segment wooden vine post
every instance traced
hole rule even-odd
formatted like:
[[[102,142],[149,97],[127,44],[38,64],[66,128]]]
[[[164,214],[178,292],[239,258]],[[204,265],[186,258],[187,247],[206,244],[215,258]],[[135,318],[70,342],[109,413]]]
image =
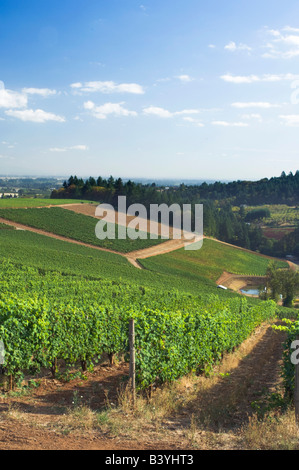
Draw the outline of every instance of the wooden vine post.
[[[136,393],[135,374],[136,374],[135,369],[135,328],[134,319],[130,319],[129,324],[129,334],[130,356],[130,378],[132,394],[133,406],[135,406],[136,397]]]

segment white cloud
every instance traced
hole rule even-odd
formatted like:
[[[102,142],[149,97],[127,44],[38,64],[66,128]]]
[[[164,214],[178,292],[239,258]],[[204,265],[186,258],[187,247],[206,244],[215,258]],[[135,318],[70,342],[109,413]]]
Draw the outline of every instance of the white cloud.
[[[197,109],[183,109],[185,110],[175,112],[172,114],[177,115],[184,115],[189,114],[187,115],[193,114],[197,114],[201,112]]]
[[[182,74],[184,75],[180,75],[175,78],[177,78],[182,82],[186,83],[190,82],[194,80],[193,78],[186,74]]]
[[[284,28],[276,29],[264,28],[264,43],[260,46],[260,50],[262,49],[265,51],[260,55],[264,58],[271,59],[291,59],[299,56],[299,28],[290,26],[285,26]],[[245,51],[251,54],[252,48],[246,44],[242,43],[238,43],[231,41],[223,47],[224,49],[230,52],[235,53],[239,51]]]
[[[131,111],[123,107],[124,102],[116,103],[111,103],[109,102],[97,107],[92,101],[88,101],[83,104],[85,109],[90,111],[93,116],[98,119],[106,119],[108,115],[121,116],[137,116],[137,113],[135,111]]]
[[[240,117],[243,119],[248,120],[256,120],[260,122],[262,122],[262,116],[260,114],[256,113],[251,113],[249,114],[244,114]]]
[[[75,89],[79,89],[83,87],[82,83],[81,82],[78,82],[74,83],[70,85],[71,87],[71,88]]]
[[[8,108],[5,112],[6,116],[14,117],[23,121],[29,121],[39,123],[43,123],[47,121],[65,122],[64,118],[55,114],[39,109],[34,110],[27,108],[28,104],[28,95],[32,95],[34,94],[45,97],[56,94],[56,90],[51,90],[47,88],[23,88],[21,92],[13,91],[5,88],[4,83],[0,80],[0,108]]]
[[[188,116],[184,116],[186,117],[183,117],[183,121],[184,120],[187,122],[196,122],[196,119],[193,118]]]
[[[240,109],[249,108],[259,108],[263,109],[276,108],[280,107],[280,105],[268,103],[269,102],[236,102],[231,104],[232,107]]]
[[[273,38],[264,45],[269,50],[266,52],[261,56],[265,58],[290,59],[299,56],[299,29],[294,27],[286,26],[280,30],[268,29],[267,27],[266,31],[267,35]]]
[[[53,152],[65,152],[71,150],[80,150],[85,151],[89,149],[89,147],[85,145],[74,145],[76,146],[64,147],[58,147],[50,148],[50,151]]]
[[[61,148],[56,147],[48,149],[52,152],[65,152],[69,149],[65,148]]]
[[[150,106],[151,107],[144,108],[143,113],[147,115],[152,115],[157,116],[163,118],[169,118],[173,117],[173,113],[172,113],[165,109],[160,107]]]
[[[237,47],[235,42],[231,42],[225,46],[225,49],[232,51],[234,51],[238,48]]]
[[[8,116],[17,118],[23,121],[28,122],[43,123],[48,121],[65,122],[64,118],[53,113],[50,113],[40,109],[34,110],[30,109],[22,110],[11,110],[12,109],[5,111],[5,112]]]
[[[198,114],[200,111],[196,109],[185,109],[181,111],[170,112],[170,111],[160,107],[150,106],[151,107],[144,108],[143,113],[147,115],[152,115],[157,116],[163,118],[171,118],[175,116],[184,115],[189,115]]]
[[[117,84],[112,81],[91,81],[83,83],[79,82],[71,84],[71,88],[76,92],[83,93],[90,93],[99,92],[107,94],[108,93],[122,93],[141,94],[145,94],[142,86],[138,84],[134,83],[127,83]]]
[[[249,83],[257,82],[260,81],[259,77],[255,75],[245,76],[234,76],[230,74],[226,74],[219,77],[223,80],[227,82],[238,84]]]
[[[279,117],[284,121],[285,125],[291,127],[295,127],[299,126],[299,115],[280,115]]]
[[[85,145],[76,145],[69,148],[72,150],[80,150],[85,151],[89,149],[89,147]]]
[[[10,149],[15,148],[16,143],[12,144],[12,143],[6,141],[2,141],[1,144],[6,146],[8,146],[6,147]]]
[[[224,47],[225,49],[231,51],[231,52],[240,51],[245,51],[249,52],[253,49],[252,48],[245,44],[239,43],[241,44],[236,44],[235,42],[231,41]]]
[[[239,84],[249,84],[259,82],[273,82],[288,81],[292,81],[299,78],[299,75],[291,74],[290,72],[286,74],[266,74],[259,76],[258,75],[236,76],[229,74],[222,75],[220,78],[225,81],[230,83]]]
[[[204,127],[204,124],[196,119],[193,119],[195,118],[189,116],[185,116],[184,118],[183,116],[183,120],[187,122],[193,123],[194,124],[198,127]]]
[[[23,88],[22,92],[28,95],[33,95],[35,94],[43,97],[47,97],[52,95],[56,95],[56,90],[52,90],[47,88]]]
[[[95,107],[95,103],[92,102],[92,101],[88,101],[84,103],[84,108],[88,110],[94,109]]]
[[[7,89],[6,90],[4,84],[1,80],[0,83],[0,108],[23,108],[27,106],[27,101],[28,103],[27,96],[23,93],[21,93]]]
[[[214,121],[213,120],[212,125],[226,127],[248,127],[248,123],[238,122],[219,121]]]
[[[288,26],[285,27],[281,30],[286,31],[299,33],[299,28],[292,27]]]

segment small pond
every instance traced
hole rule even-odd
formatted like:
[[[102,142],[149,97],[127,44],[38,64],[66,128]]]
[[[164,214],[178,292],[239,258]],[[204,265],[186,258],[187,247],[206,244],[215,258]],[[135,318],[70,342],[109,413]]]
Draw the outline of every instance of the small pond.
[[[247,288],[249,289],[241,289],[241,291],[243,294],[252,295],[259,295],[259,289]]]
[[[256,286],[247,286],[249,287],[244,287],[241,291],[243,294],[259,296],[260,291],[260,287]]]

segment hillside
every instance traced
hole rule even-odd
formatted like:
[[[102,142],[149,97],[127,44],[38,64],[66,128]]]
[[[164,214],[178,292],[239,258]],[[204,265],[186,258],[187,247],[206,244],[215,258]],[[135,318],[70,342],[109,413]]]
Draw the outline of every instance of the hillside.
[[[6,219],[15,222],[68,238],[93,245],[124,253],[132,251],[134,248],[139,249],[145,248],[156,244],[161,243],[161,239],[153,240],[149,238],[143,239],[142,238],[135,240],[129,232],[124,239],[119,239],[117,234],[118,232],[118,225],[115,229],[115,239],[108,238],[101,240],[95,235],[96,223],[96,218],[76,213],[60,207],[51,207],[49,208],[35,208],[21,209],[17,208],[11,209],[0,209],[0,218]],[[108,223],[107,230],[114,227],[112,224]]]
[[[202,248],[197,251],[187,251],[183,249],[177,250],[171,253],[165,254],[158,257],[153,257],[145,260],[141,260],[142,264],[147,268],[167,273],[174,272],[181,276],[193,277],[199,275],[215,281],[219,278],[223,271],[227,271],[236,274],[252,276],[265,276],[269,262],[269,258],[262,256],[258,254],[227,245],[211,239],[204,239]],[[277,266],[287,268],[287,263],[283,261],[277,260]]]
[[[0,307],[5,314],[0,318],[9,354],[8,370],[1,388],[2,426],[0,434],[6,448],[81,449],[176,449],[253,447],[254,443],[249,438],[248,414],[253,414],[249,404],[267,387],[274,391],[281,388],[278,370],[282,349],[282,335],[272,336],[269,324],[289,311],[276,309],[273,303],[244,297],[233,291],[216,289],[217,277],[225,270],[240,275],[265,275],[270,258],[210,239],[205,239],[201,250],[189,252],[182,249],[138,260],[145,269],[138,269],[128,262],[128,253],[112,253],[100,247],[84,246],[84,242],[58,239],[58,235],[34,233],[35,228],[16,230],[3,221],[0,231],[1,284]],[[136,339],[139,343],[136,367],[141,391],[138,395],[137,410],[132,410],[131,399],[124,389],[128,381],[128,365],[126,361],[128,350],[128,317],[133,314],[136,320]],[[90,217],[59,208],[4,209],[0,212],[32,222],[32,212],[53,230],[56,226],[50,216],[58,212],[80,217],[82,234],[90,229]],[[160,378],[148,402],[142,393],[158,374]],[[263,358],[266,350],[276,357],[277,371],[273,373],[273,356],[270,369]],[[221,395],[221,406],[229,414],[224,418],[213,396],[218,400]],[[253,384],[244,395],[243,383]],[[205,406],[207,389],[211,407]],[[251,361],[242,362],[248,353],[252,356]],[[215,429],[220,423],[224,431],[220,433]],[[269,372],[261,378],[262,367]],[[49,217],[41,217],[45,210]],[[208,442],[212,435],[215,443]]]
[[[73,207],[77,209],[78,205],[69,206],[69,210],[59,207],[27,209],[0,209],[0,216],[4,217],[1,222],[11,223],[22,229],[8,232],[4,230],[0,232],[1,241],[0,252],[4,258],[12,259],[16,262],[41,268],[92,276],[136,281],[148,285],[160,284],[163,278],[163,285],[198,293],[204,285],[204,290],[213,291],[215,283],[224,270],[238,275],[259,276],[265,275],[269,261],[267,257],[205,238],[203,247],[196,251],[187,251],[183,248],[177,249],[183,244],[178,240],[169,241],[151,240],[97,240],[93,233],[97,220],[94,216],[82,214],[86,212],[84,206],[91,215],[90,204],[80,204],[80,213],[73,212]],[[144,267],[145,271],[133,269],[118,254],[123,256],[131,262],[138,261],[137,267]],[[287,267],[286,263],[278,261],[278,266]]]

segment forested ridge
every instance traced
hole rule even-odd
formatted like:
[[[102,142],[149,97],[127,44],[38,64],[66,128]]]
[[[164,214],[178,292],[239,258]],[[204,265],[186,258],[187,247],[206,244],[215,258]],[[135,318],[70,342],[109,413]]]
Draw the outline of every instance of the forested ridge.
[[[256,181],[249,181],[241,180],[225,183],[220,181],[213,183],[203,183],[199,185],[190,185],[182,183],[178,186],[159,186],[155,183],[149,184],[142,184],[129,180],[125,182],[120,178],[110,177],[106,179],[101,177],[96,178],[92,177],[85,180],[72,176],[64,182],[63,187],[52,192],[52,198],[72,197],[111,202],[119,195],[126,195],[129,203],[135,202],[148,203],[170,202],[184,203],[207,199],[220,202],[226,201],[234,205],[241,205],[246,204],[250,205],[269,204],[284,204],[295,205],[299,203],[299,169],[294,175],[291,171],[288,175],[284,172],[278,177],[266,178]]]

